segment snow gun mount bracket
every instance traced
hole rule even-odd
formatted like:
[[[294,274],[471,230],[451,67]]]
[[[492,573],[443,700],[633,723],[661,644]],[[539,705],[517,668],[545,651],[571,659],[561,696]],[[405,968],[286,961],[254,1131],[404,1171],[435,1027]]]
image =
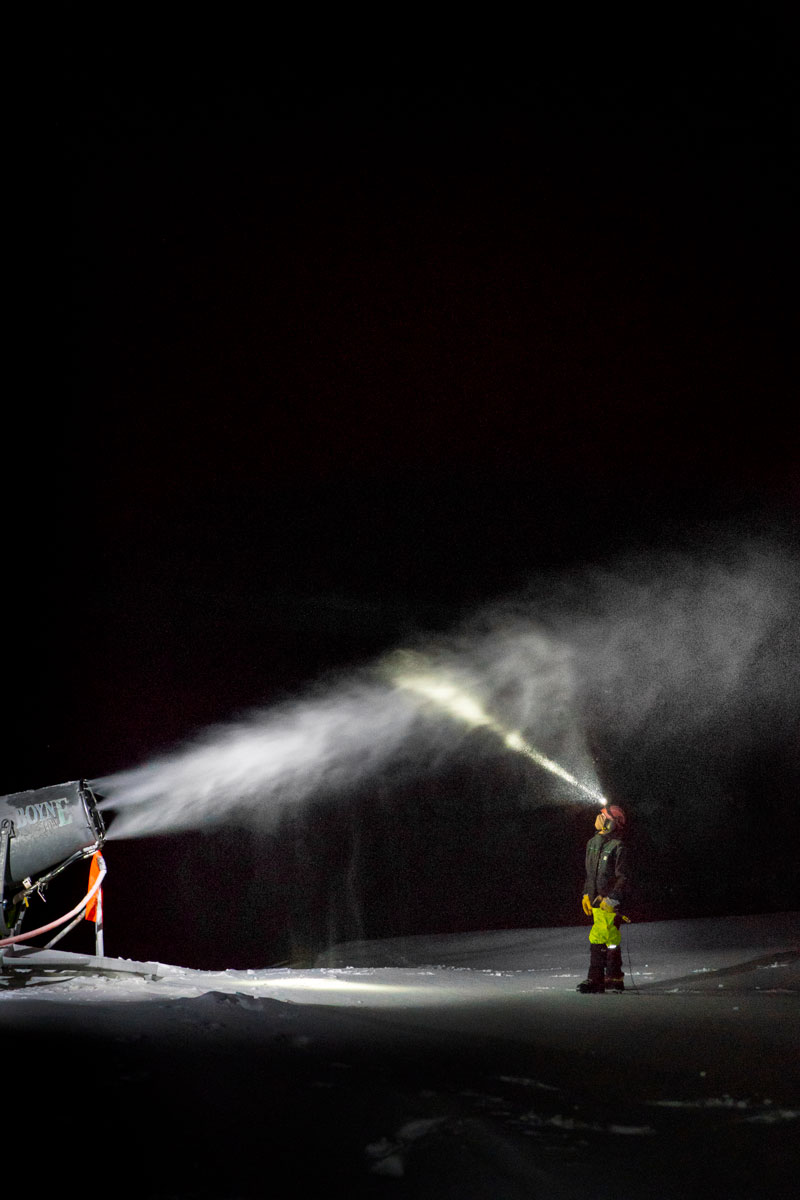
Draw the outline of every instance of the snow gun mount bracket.
[[[47,950],[86,917],[89,906],[94,915],[98,953],[102,953],[102,915],[100,886],[107,870],[99,852],[105,836],[105,825],[97,807],[97,799],[86,781],[73,781],[29,791],[0,796],[0,971],[6,957],[10,963],[18,954],[18,945],[38,935],[59,930],[46,945]],[[72,863],[95,855],[87,895],[74,910],[37,929],[22,933],[21,928],[28,910],[29,896],[42,893],[51,880]]]

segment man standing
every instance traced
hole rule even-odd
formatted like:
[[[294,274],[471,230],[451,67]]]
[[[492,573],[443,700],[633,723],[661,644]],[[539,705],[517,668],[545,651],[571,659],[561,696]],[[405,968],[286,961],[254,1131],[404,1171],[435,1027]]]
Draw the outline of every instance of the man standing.
[[[586,877],[582,902],[584,912],[594,920],[589,934],[590,948],[590,963],[588,976],[576,989],[583,993],[604,993],[607,989],[620,992],[624,990],[619,924],[622,919],[620,905],[625,893],[628,880],[628,854],[621,837],[627,820],[624,811],[616,805],[606,805],[595,820],[596,833],[588,842],[586,850]]]

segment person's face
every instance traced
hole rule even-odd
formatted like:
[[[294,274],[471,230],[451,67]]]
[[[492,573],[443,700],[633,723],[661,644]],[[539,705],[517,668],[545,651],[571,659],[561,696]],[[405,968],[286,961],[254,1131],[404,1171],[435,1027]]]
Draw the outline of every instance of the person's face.
[[[609,828],[612,823],[604,816],[601,811],[597,816],[595,822],[595,828],[598,833],[604,833],[609,831]]]

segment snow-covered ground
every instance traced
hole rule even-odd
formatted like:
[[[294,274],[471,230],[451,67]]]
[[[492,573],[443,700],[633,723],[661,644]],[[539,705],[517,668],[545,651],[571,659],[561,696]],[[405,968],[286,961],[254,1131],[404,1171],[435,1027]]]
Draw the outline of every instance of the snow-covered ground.
[[[587,927],[501,931],[347,944],[330,950],[314,968],[207,972],[175,966],[25,949],[5,955],[0,982],[0,1028],[5,1102],[3,1184],[9,1195],[77,1184],[113,1197],[248,1197],[302,1190],[308,1194],[490,1200],[646,1197],[774,1197],[795,1194],[800,1163],[800,912],[630,925],[623,934],[627,992],[600,996],[575,993],[588,961]]]

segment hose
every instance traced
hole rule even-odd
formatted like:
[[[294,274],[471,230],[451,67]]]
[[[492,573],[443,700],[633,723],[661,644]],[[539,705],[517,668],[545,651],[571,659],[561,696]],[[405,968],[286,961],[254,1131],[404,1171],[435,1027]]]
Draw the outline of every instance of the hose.
[[[47,873],[37,878],[35,883],[26,887],[14,896],[12,901],[15,905],[23,898],[36,892],[41,893],[43,888],[47,885],[59,874],[74,863],[90,856],[101,847],[103,841],[97,841],[92,845],[76,852],[53,868]]]
[[[85,918],[85,909],[82,909],[74,919],[67,925],[59,930],[59,932],[45,944],[44,949],[50,949],[66,936],[70,931],[78,926]]]
[[[629,941],[626,938],[626,945],[630,978],[633,985],[634,992],[640,995],[638,986],[635,981],[631,958]]]
[[[80,903],[68,913],[54,921],[30,931],[0,940],[0,948],[18,943],[32,938],[56,928],[62,925],[77,915],[89,904],[100,888],[107,872],[103,857],[99,854],[100,872],[92,887]]]

